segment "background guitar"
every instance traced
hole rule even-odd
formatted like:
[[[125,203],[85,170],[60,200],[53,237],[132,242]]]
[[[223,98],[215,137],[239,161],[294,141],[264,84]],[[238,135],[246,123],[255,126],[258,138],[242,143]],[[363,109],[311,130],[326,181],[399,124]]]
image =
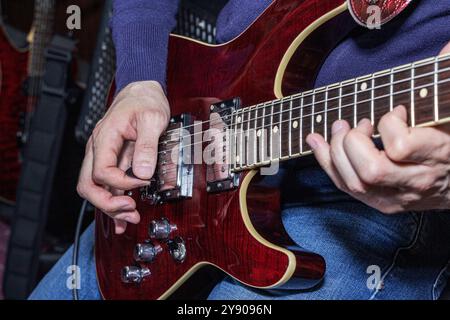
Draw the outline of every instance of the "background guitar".
[[[15,196],[20,169],[20,145],[26,141],[27,132],[31,119],[32,112],[40,86],[40,80],[44,71],[44,57],[45,49],[52,34],[54,11],[54,0],[35,1],[34,19],[31,30],[25,42],[20,32],[7,25],[4,20],[0,18],[0,147],[2,151],[0,155],[0,201],[11,203],[15,202]]]

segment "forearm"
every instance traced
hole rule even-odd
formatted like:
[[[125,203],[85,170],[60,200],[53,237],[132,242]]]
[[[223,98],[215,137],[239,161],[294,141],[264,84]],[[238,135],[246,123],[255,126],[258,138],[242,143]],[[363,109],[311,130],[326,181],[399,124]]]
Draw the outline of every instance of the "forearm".
[[[112,20],[113,37],[116,49],[117,61],[116,82],[117,90],[119,91],[132,82],[149,80],[157,80],[164,89],[165,87],[168,41],[170,33],[175,26],[175,16],[178,9],[178,0],[114,0],[114,14]]]

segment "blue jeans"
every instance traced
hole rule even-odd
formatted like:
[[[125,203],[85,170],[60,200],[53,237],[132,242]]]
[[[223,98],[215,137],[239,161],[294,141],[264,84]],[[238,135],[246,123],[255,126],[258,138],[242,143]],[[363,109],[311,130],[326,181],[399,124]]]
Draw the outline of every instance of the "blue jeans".
[[[385,215],[353,199],[337,190],[323,172],[315,167],[300,169],[285,167],[277,177],[267,179],[268,183],[279,183],[283,196],[283,222],[292,239],[306,248],[322,255],[327,260],[327,272],[323,282],[316,290],[276,294],[248,288],[228,278],[217,285],[210,294],[210,299],[417,299],[437,299],[445,287],[450,275],[450,212],[418,212],[393,215]],[[71,265],[72,249],[69,249],[31,294],[30,299],[71,299],[71,291],[66,285],[69,275],[66,269]],[[81,273],[81,288],[79,292],[80,299],[100,299],[95,272],[95,264],[93,252],[94,238],[93,223],[84,233],[81,239],[79,265]]]

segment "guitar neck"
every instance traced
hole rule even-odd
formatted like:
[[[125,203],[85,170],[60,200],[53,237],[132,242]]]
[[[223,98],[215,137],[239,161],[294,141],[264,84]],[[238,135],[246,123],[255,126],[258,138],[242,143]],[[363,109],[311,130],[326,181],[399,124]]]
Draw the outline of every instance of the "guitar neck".
[[[55,0],[41,0],[39,1],[35,1],[35,8],[33,24],[33,31],[32,40],[30,46],[30,54],[28,64],[28,75],[33,78],[42,76],[44,72],[45,50],[50,40],[53,33],[53,28],[55,8]]]
[[[404,105],[408,111],[408,123],[411,127],[436,125],[450,120],[450,55],[444,55],[395,68],[290,96],[237,110],[232,116],[231,125],[233,132],[230,139],[232,168],[236,171],[263,166],[275,161],[281,161],[310,154],[311,150],[306,143],[306,137],[311,133],[319,133],[329,142],[331,137],[331,126],[337,120],[347,120],[353,128],[364,118],[369,118],[376,129],[381,117],[397,106]],[[375,128],[374,136],[379,135]]]

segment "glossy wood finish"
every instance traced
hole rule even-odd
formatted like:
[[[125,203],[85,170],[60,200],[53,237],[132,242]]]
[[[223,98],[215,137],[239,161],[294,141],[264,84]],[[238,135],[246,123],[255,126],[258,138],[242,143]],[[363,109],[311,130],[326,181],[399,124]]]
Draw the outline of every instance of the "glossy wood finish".
[[[14,201],[20,171],[19,152],[16,135],[19,129],[19,119],[21,112],[25,111],[27,99],[23,92],[23,84],[27,76],[27,66],[28,52],[19,50],[11,44],[0,22],[0,125],[0,201]]]
[[[113,222],[101,212],[96,213],[96,260],[99,285],[105,299],[151,299],[167,297],[181,277],[189,275],[201,262],[211,263],[242,282],[257,287],[270,287],[277,284],[290,267],[294,266],[291,280],[284,284],[284,288],[308,288],[318,283],[324,275],[325,265],[323,258],[302,249],[289,238],[281,222],[278,191],[260,184],[257,177],[252,180],[246,195],[246,204],[254,230],[245,225],[245,206],[239,193],[245,194],[243,187],[229,192],[210,194],[206,193],[205,166],[195,165],[194,192],[192,199],[153,206],[141,201],[135,190],[133,195],[137,201],[142,220],[138,226],[129,226],[124,235],[113,235]],[[275,75],[283,56],[296,36],[312,23],[330,11],[343,4],[345,0],[277,0],[247,30],[232,42],[219,46],[207,46],[178,37],[171,37],[169,52],[168,79],[168,96],[174,116],[185,111],[192,114],[198,119],[208,119],[210,103],[239,96],[245,106],[275,98],[274,91]],[[163,243],[164,252],[151,264],[142,264],[150,268],[152,275],[138,285],[123,284],[120,280],[120,270],[127,265],[134,265],[133,252],[135,244],[148,239],[147,228],[151,220],[164,216],[179,227],[175,234],[187,240],[187,259],[181,264],[172,261]],[[327,24],[329,30],[341,30],[339,37],[330,37],[308,41],[308,60],[289,63],[283,86],[286,91],[307,89],[311,87],[317,71],[328,52],[350,28],[341,28],[342,18],[338,18]],[[294,261],[289,261],[289,255],[276,247],[290,249]],[[270,246],[261,242],[261,237],[274,244]],[[344,20],[351,18],[346,12]],[[315,37],[323,33],[314,34],[310,37]],[[242,173],[241,180],[248,173]]]

